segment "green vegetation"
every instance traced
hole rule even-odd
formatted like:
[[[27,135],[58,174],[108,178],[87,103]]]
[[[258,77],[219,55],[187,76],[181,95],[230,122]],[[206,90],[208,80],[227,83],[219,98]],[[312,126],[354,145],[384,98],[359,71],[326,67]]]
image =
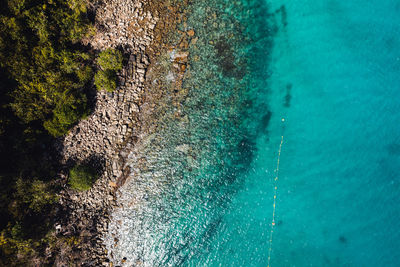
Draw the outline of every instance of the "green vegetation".
[[[94,78],[94,82],[98,90],[105,90],[111,92],[115,90],[117,86],[117,73],[122,70],[123,66],[123,58],[122,54],[119,50],[113,49],[108,49],[101,52],[97,60],[100,69],[97,72]]]
[[[54,0],[8,0],[8,8],[1,13],[0,20],[0,66],[7,70],[9,77],[16,82],[16,88],[10,93],[13,99],[11,106],[16,115],[25,123],[34,122],[40,122],[53,136],[60,136],[66,133],[69,128],[87,113],[86,98],[84,91],[85,86],[92,80],[93,71],[90,65],[92,57],[77,41],[92,31],[86,15],[86,7],[83,0],[58,1]]]
[[[60,184],[54,180],[60,168],[56,160],[57,156],[53,146],[55,138],[65,135],[73,125],[89,114],[88,93],[93,86],[93,80],[97,88],[112,91],[117,87],[117,74],[122,68],[122,52],[112,49],[101,52],[95,61],[95,52],[82,44],[81,39],[94,33],[94,28],[89,20],[86,0],[4,0],[0,6],[0,155],[1,159],[0,164],[0,266],[52,265],[54,258],[45,256],[46,249],[58,242],[52,230],[57,210],[57,193],[60,189]],[[87,166],[79,165],[70,170],[69,185],[76,190],[88,190],[96,178],[96,173]],[[95,66],[94,62],[98,63],[98,70],[95,74]]]
[[[21,180],[23,179],[18,179],[16,183],[16,189],[15,196],[20,200],[19,204],[24,206],[26,210],[27,208],[35,212],[39,212],[44,209],[47,205],[51,205],[56,202],[58,198],[52,191],[49,187],[49,185],[39,180],[27,181]]]
[[[93,66],[94,52],[81,44],[79,40],[93,32],[94,28],[89,21],[86,8],[86,0],[4,0],[0,6],[0,155],[1,159],[0,164],[0,266],[43,266],[52,265],[52,258],[46,258],[45,248],[50,246],[54,239],[52,229],[57,208],[57,193],[60,188],[54,180],[59,169],[53,147],[54,137],[62,136],[75,124],[89,113],[87,102],[87,93],[92,84],[94,73]]]
[[[69,175],[69,184],[73,189],[81,191],[85,191],[91,188],[97,177],[96,178],[96,173],[94,169],[86,165],[76,165],[70,170]]]
[[[95,76],[94,83],[95,84],[97,89],[100,90],[105,90],[109,92],[113,92],[116,88],[117,86],[116,81],[117,77],[114,71],[107,71],[99,70],[96,74]]]
[[[2,225],[0,233],[0,266],[21,266],[28,265],[30,259],[39,257],[45,247],[49,245],[53,237],[50,230],[52,226],[52,219],[54,212],[54,205],[57,201],[56,189],[45,182],[37,179],[29,180],[18,178],[12,188],[1,188],[2,202],[1,210],[2,216],[8,216],[2,219]],[[1,177],[1,184],[4,185],[4,177]]]

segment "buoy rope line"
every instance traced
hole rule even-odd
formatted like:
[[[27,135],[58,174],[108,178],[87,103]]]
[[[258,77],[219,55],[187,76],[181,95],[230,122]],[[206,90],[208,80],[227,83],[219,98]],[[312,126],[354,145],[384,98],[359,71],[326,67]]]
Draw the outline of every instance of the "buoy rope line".
[[[277,163],[275,171],[275,177],[273,182],[274,188],[273,193],[273,208],[271,225],[269,241],[268,258],[268,263],[267,267],[270,267],[270,262],[271,258],[273,235],[275,224],[276,204],[278,185],[279,175],[280,159],[284,138],[283,132],[282,130],[282,134],[278,152]],[[284,126],[283,124],[285,120],[283,117],[282,120],[282,129]]]

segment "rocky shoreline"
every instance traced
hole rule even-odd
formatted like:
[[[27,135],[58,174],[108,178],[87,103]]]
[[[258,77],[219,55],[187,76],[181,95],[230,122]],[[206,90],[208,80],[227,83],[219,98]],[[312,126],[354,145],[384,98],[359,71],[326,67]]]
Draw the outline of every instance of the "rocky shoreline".
[[[72,263],[82,266],[112,266],[107,257],[107,252],[103,243],[102,236],[107,231],[110,211],[116,203],[116,192],[124,183],[131,171],[129,167],[125,165],[125,160],[142,133],[141,108],[149,94],[146,90],[147,84],[151,82],[146,77],[152,62],[156,60],[168,46],[168,34],[180,23],[183,12],[181,7],[185,5],[185,1],[180,4],[169,6],[156,0],[108,0],[101,2],[95,2],[91,3],[93,11],[96,15],[95,24],[97,31],[93,37],[84,41],[94,49],[99,51],[109,48],[115,48],[122,49],[126,57],[124,68],[118,76],[119,82],[118,88],[112,93],[97,91],[94,111],[84,120],[77,124],[61,142],[56,147],[62,156],[61,163],[67,166],[73,162],[88,162],[97,167],[101,174],[99,178],[90,190],[83,192],[77,192],[65,187],[60,194],[61,213],[64,214],[55,225],[56,233],[63,237],[76,237],[75,245],[62,247],[56,257],[56,266],[64,266]],[[67,174],[60,174],[65,183],[67,179]],[[179,71],[184,71],[187,67],[179,67]]]

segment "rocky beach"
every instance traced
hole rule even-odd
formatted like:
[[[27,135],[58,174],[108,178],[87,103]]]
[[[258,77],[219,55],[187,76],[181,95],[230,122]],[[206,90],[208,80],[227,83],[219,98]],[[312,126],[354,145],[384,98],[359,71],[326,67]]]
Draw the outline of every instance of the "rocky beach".
[[[151,122],[142,120],[143,112],[151,112],[152,107],[144,107],[149,99],[160,93],[155,91],[149,92],[148,85],[152,83],[157,75],[157,67],[152,65],[162,53],[171,47],[169,38],[178,24],[183,20],[185,3],[180,1],[173,5],[167,5],[158,1],[136,0],[128,1],[118,0],[91,2],[91,10],[95,15],[96,35],[83,41],[94,49],[100,51],[109,48],[117,48],[122,50],[124,54],[124,68],[118,75],[118,88],[114,92],[96,91],[94,111],[85,119],[80,122],[58,143],[56,148],[62,156],[61,162],[67,166],[71,162],[84,162],[96,167],[101,173],[99,178],[90,190],[83,192],[79,192],[66,188],[60,193],[60,201],[62,212],[65,216],[55,226],[58,235],[67,236],[79,236],[76,246],[64,248],[57,257],[57,263],[60,267],[67,262],[73,262],[87,266],[109,265],[102,237],[108,228],[110,210],[115,206],[116,191],[122,186],[132,170],[125,164],[127,156],[142,136],[146,135],[146,130]],[[184,51],[185,47],[181,47],[183,57],[176,59],[177,68],[176,73],[185,72],[188,53]],[[181,35],[193,36],[192,31]],[[61,173],[61,177],[67,178],[65,174]],[[157,88],[162,91],[162,86]]]

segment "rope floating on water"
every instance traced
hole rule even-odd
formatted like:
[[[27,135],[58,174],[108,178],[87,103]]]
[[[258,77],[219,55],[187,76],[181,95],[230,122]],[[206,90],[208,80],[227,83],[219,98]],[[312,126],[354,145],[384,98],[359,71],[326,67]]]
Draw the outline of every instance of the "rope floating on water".
[[[277,162],[277,166],[275,170],[274,187],[274,191],[273,189],[274,194],[273,199],[273,208],[271,225],[269,242],[268,257],[268,265],[266,266],[270,267],[271,254],[272,250],[272,240],[275,224],[276,204],[278,186],[279,174],[280,159],[284,138],[284,136],[282,132],[281,141],[279,146]],[[285,121],[284,117],[282,118],[282,125]],[[284,127],[284,126],[285,125],[281,126]]]

